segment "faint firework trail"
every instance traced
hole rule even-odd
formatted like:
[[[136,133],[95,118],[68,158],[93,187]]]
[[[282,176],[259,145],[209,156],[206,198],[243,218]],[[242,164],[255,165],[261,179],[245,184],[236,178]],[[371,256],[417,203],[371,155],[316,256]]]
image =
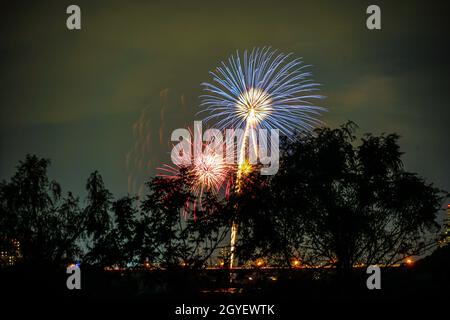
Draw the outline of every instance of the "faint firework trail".
[[[166,148],[170,145],[170,141],[166,141],[168,134],[166,131],[166,121],[171,121],[179,115],[179,111],[186,103],[184,95],[177,96],[170,100],[170,90],[166,88],[159,92],[159,105],[152,107],[146,107],[142,109],[137,120],[133,123],[131,127],[133,143],[125,157],[125,162],[128,178],[127,176],[128,193],[134,195],[138,195],[141,200],[145,193],[145,184],[155,172],[156,167],[168,153]]]
[[[161,90],[160,95],[161,104],[160,115],[160,119],[159,136],[159,140],[161,147],[164,143],[164,137],[165,117],[165,110],[167,105],[167,101],[169,90],[168,88]]]
[[[183,93],[180,97],[180,103],[183,109],[186,107],[186,103],[184,94]]]
[[[147,179],[150,172],[149,171],[144,163],[148,164],[152,162],[152,157],[150,152],[151,148],[152,124],[150,114],[150,108],[148,107],[143,109],[137,121],[132,126],[132,132],[134,141],[133,146],[126,156],[126,168],[128,172],[128,192],[131,194],[136,194],[141,198],[143,194],[143,187],[145,183],[145,179]]]

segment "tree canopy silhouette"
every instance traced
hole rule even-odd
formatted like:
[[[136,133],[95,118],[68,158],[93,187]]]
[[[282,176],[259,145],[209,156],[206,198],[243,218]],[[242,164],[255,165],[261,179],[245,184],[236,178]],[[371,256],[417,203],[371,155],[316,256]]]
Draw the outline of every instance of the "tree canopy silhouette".
[[[301,142],[285,142],[281,155],[280,171],[269,181],[265,192],[261,192],[259,183],[254,192],[259,207],[246,213],[250,216],[241,223],[252,221],[242,228],[252,233],[252,237],[242,237],[240,246],[247,249],[242,253],[255,253],[265,247],[267,256],[281,256],[281,263],[289,264],[289,258],[300,257],[304,264],[335,265],[340,274],[347,275],[356,264],[393,264],[407,256],[421,254],[431,245],[436,243],[433,238],[438,226],[435,220],[444,194],[415,174],[404,170],[396,134],[376,136],[367,133],[357,145],[355,135],[356,125],[350,122],[336,129],[324,128],[317,129],[313,134],[302,137]]]
[[[218,195],[206,192],[201,200],[201,205],[192,193],[191,188],[192,180],[186,167],[181,169],[178,175],[171,177],[156,177],[148,183],[149,193],[143,202],[142,209],[144,227],[142,229],[144,233],[143,258],[149,260],[162,267],[169,268],[176,268],[180,266],[195,268],[204,267],[213,254],[221,245],[229,230],[228,215],[223,202]]]
[[[70,193],[65,196],[61,195],[61,187],[57,182],[48,180],[47,171],[50,161],[46,159],[40,159],[35,156],[27,155],[24,161],[20,162],[10,182],[3,181],[0,186],[0,228],[2,232],[2,238],[3,246],[7,246],[14,240],[19,241],[21,254],[24,262],[37,264],[52,263],[61,259],[68,259],[79,252],[78,244],[66,240],[78,237],[82,227],[79,223],[81,215],[77,198]]]
[[[104,184],[101,175],[96,171],[91,174],[86,183],[87,197],[83,203],[70,192],[64,195],[59,184],[46,176],[50,161],[29,155],[19,165],[11,180],[0,182],[0,244],[2,251],[13,252],[14,244],[19,242],[22,262],[33,264],[65,264],[76,260],[102,267],[128,267],[148,265],[171,269],[180,267],[199,268],[215,264],[221,249],[229,249],[227,239],[233,219],[240,223],[237,252],[242,262],[263,258],[272,265],[291,266],[293,261],[300,262],[304,265],[334,265],[340,275],[347,276],[355,265],[383,264],[390,265],[408,256],[420,254],[436,243],[434,237],[437,227],[436,218],[444,193],[417,175],[404,169],[397,134],[365,135],[358,141],[355,136],[356,126],[350,122],[336,129],[320,128],[296,141],[284,141],[281,151],[279,172],[273,176],[261,176],[256,169],[242,181],[241,192],[231,193],[230,197],[206,192],[199,203],[192,193],[192,179],[187,168],[181,168],[179,174],[171,177],[154,177],[147,183],[148,193],[143,199],[127,196],[115,200]]]

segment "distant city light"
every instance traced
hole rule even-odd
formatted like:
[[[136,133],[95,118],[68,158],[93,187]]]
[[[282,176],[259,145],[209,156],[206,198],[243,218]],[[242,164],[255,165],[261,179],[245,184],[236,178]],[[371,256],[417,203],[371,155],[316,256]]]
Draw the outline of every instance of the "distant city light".
[[[264,265],[264,260],[262,259],[258,259],[256,262],[256,266],[260,267]]]
[[[295,258],[293,259],[292,260],[292,266],[296,268],[299,267],[300,267],[301,264],[299,259]]]

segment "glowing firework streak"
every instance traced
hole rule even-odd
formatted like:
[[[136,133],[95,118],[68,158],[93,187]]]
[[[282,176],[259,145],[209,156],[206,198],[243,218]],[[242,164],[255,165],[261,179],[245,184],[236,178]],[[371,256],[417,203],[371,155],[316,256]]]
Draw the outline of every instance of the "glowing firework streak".
[[[186,166],[189,176],[192,180],[190,186],[191,192],[198,198],[202,197],[205,191],[211,192],[215,194],[219,192],[230,173],[231,167],[223,161],[222,157],[210,154],[201,156],[199,160],[194,162],[191,166]],[[180,174],[183,165],[177,166],[170,166],[166,164],[159,168],[160,172],[158,176],[169,178],[173,178]]]
[[[205,154],[207,155],[202,155],[198,161],[194,161],[191,171],[193,178],[192,191],[196,196],[201,197],[206,189],[207,190],[216,193],[219,191],[229,175],[230,171],[230,165],[226,164],[223,159],[222,155],[209,154]]]
[[[210,72],[213,78],[214,83],[203,83],[204,90],[208,93],[202,96],[201,111],[209,113],[204,121],[215,121],[215,126],[221,129],[236,128],[247,128],[249,125],[269,129],[279,129],[281,134],[292,138],[297,131],[309,131],[322,122],[316,119],[326,108],[313,105],[311,100],[324,98],[312,93],[319,90],[319,84],[315,83],[310,79],[311,73],[305,70],[310,66],[304,64],[301,59],[290,59],[291,54],[278,53],[270,48],[255,48],[250,54],[245,50],[242,62],[238,52],[228,59],[228,64],[222,62],[215,72]]]
[[[222,62],[215,72],[210,72],[213,78],[213,83],[203,83],[204,90],[208,93],[202,96],[201,110],[207,113],[206,121],[214,121],[216,127],[222,129],[243,128],[245,133],[239,160],[236,181],[236,192],[241,192],[242,177],[251,171],[244,156],[249,134],[257,128],[274,129],[279,129],[281,134],[285,135],[290,139],[294,139],[296,132],[309,131],[322,122],[316,119],[325,109],[315,105],[310,101],[324,97],[312,93],[318,90],[319,85],[310,79],[311,73],[305,70],[309,66],[304,64],[301,59],[290,59],[291,54],[283,54],[269,48],[255,48],[249,53],[245,50],[242,61],[238,51],[228,59],[228,63]],[[233,268],[239,224],[234,220],[231,231],[231,247],[230,268]]]
[[[226,195],[228,194],[232,181],[233,166],[225,162],[223,158],[222,153],[218,154],[214,153],[214,149],[208,148],[203,144],[201,149],[205,148],[195,158],[192,156],[190,160],[191,165],[185,165],[181,164],[174,166],[164,165],[157,169],[161,172],[157,175],[167,178],[175,178],[180,174],[181,168],[186,167],[187,169],[187,173],[190,179],[190,190],[195,197],[194,205],[194,209],[198,201],[201,208],[202,198],[205,192],[210,192],[213,194],[218,194],[223,188]],[[221,143],[218,148],[224,149],[224,144]],[[191,149],[195,146],[190,142],[190,147]]]

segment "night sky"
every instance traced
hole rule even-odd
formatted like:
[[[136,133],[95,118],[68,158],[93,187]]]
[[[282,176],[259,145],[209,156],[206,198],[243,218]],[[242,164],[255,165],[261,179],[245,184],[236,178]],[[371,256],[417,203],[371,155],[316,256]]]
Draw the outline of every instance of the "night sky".
[[[176,128],[190,126],[202,117],[197,115],[202,82],[211,80],[208,72],[237,50],[251,49],[256,46],[270,46],[284,52],[292,52],[312,66],[315,80],[323,85],[322,93],[328,98],[318,103],[330,109],[321,119],[328,125],[334,127],[348,120],[354,120],[364,132],[400,134],[406,169],[418,173],[439,187],[450,190],[449,105],[449,53],[447,45],[449,39],[448,10],[438,3],[419,1],[390,2],[342,1],[240,1],[210,1],[202,3],[194,1],[94,1],[18,2],[10,5],[1,4],[0,87],[0,179],[9,179],[18,162],[28,153],[52,159],[50,177],[60,182],[64,189],[83,195],[85,182],[91,172],[98,169],[103,176],[107,187],[117,196],[138,192],[143,181],[154,173],[156,167],[169,160],[170,134]],[[366,9],[369,4],[379,4],[382,12],[382,31],[366,30]],[[66,27],[66,6],[78,3],[82,13],[82,31],[69,31]]]

